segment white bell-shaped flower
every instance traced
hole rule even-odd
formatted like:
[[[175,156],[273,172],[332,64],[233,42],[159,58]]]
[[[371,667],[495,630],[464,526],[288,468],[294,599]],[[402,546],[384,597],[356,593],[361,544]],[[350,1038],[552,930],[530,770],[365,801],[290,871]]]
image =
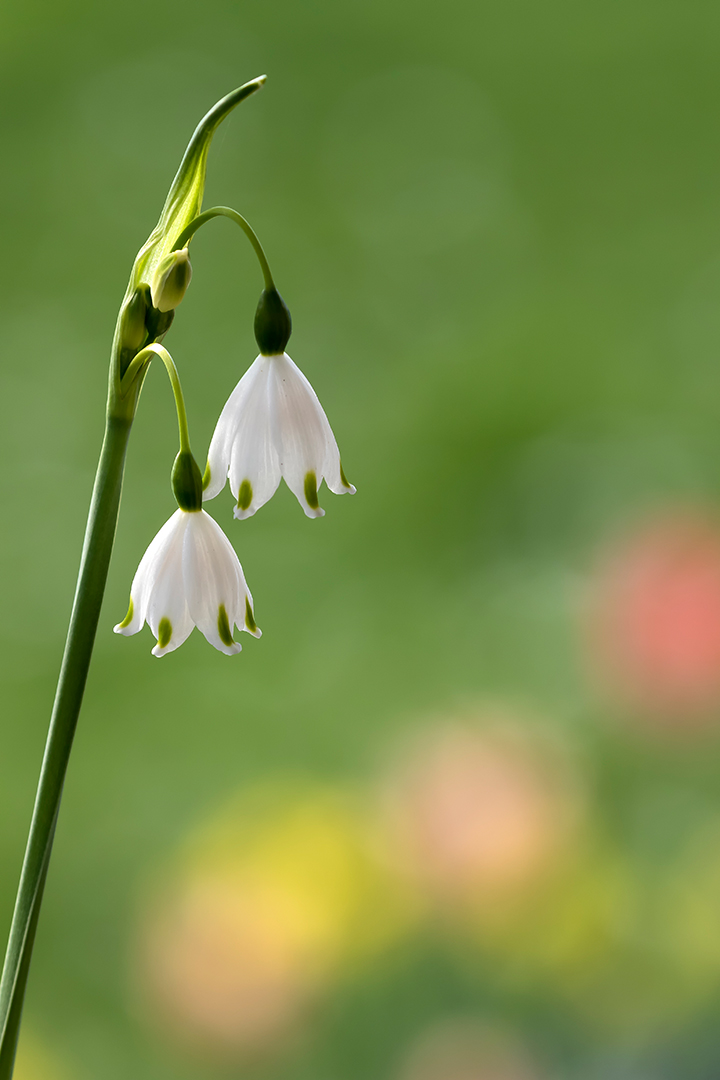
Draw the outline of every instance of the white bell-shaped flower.
[[[214,498],[222,489],[229,475],[231,490],[236,499],[235,517],[242,519],[251,516],[273,495],[282,476],[309,517],[324,516],[318,502],[318,489],[323,479],[330,490],[337,494],[355,493],[355,487],[348,482],[342,469],[338,447],[327,417],[310,383],[285,352],[274,355],[259,355],[234,389],[219,418],[209,449],[204,501]]]
[[[132,584],[129,609],[126,618],[113,628],[117,634],[131,635],[139,631],[147,620],[158,642],[152,651],[156,657],[179,648],[196,625],[213,647],[229,655],[241,652],[242,645],[233,639],[234,626],[260,637],[261,633],[254,620],[252,596],[247,586],[241,565],[231,544],[216,521],[203,510],[189,512],[179,508],[156,535],[142,558]]]

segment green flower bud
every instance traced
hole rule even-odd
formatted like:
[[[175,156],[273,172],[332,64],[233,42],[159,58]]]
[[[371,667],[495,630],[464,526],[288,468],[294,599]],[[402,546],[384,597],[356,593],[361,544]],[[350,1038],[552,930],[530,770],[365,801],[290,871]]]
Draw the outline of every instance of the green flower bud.
[[[121,347],[134,353],[139,349],[145,340],[147,333],[146,317],[149,309],[149,298],[147,294],[147,287],[143,287],[136,290],[123,309],[121,317]]]
[[[174,310],[182,300],[184,296],[191,279],[192,271],[187,247],[177,251],[173,251],[162,259],[154,274],[151,287],[152,299],[153,306],[161,312],[168,312]]]
[[[291,335],[292,329],[292,322],[289,310],[278,291],[273,287],[262,292],[255,315],[254,326],[255,336],[262,355],[278,355],[283,353]]]
[[[171,310],[167,312],[160,312],[156,308],[152,308],[148,313],[147,320],[149,337],[151,341],[160,341],[169,328],[174,318],[175,312]]]
[[[202,477],[198,466],[192,454],[188,451],[181,450],[176,457],[171,474],[171,482],[174,495],[179,508],[187,512],[196,512],[202,510]]]

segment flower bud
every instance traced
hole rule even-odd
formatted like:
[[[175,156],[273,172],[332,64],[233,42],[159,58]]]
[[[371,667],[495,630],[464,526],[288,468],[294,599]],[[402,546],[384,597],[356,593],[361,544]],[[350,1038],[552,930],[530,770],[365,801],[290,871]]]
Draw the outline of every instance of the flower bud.
[[[171,474],[171,482],[174,495],[179,508],[187,512],[194,512],[202,510],[202,477],[198,466],[192,454],[187,451],[181,450],[176,457]]]
[[[146,296],[147,286],[136,289],[123,311],[121,329],[121,345],[123,349],[127,349],[134,353],[138,350],[145,340],[147,332],[146,319],[148,311],[148,304]]]
[[[149,337],[151,341],[160,341],[169,328],[174,318],[175,312],[171,310],[167,312],[160,312],[155,308],[151,308],[147,317],[147,321]]]
[[[188,247],[177,251],[173,251],[162,260],[156,269],[151,286],[152,300],[153,306],[161,312],[169,312],[177,307],[183,298],[191,279],[192,270],[189,258]]]
[[[292,332],[292,322],[289,310],[278,291],[273,287],[262,292],[255,315],[254,326],[255,336],[262,355],[269,356],[283,354]]]

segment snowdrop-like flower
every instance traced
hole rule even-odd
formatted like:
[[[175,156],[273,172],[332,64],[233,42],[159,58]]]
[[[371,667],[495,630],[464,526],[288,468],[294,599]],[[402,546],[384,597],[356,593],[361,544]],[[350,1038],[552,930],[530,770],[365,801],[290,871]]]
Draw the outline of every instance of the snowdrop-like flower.
[[[337,444],[327,418],[311,385],[289,356],[284,353],[270,356],[259,355],[233,391],[221,414],[212,439],[208,455],[209,481],[203,495],[204,500],[212,499],[221,491],[229,474],[231,491],[238,502],[233,514],[240,519],[249,517],[274,495],[282,476],[310,518],[325,514],[318,504],[318,487],[323,479],[334,494],[354,493],[355,489],[344,476]]]
[[[126,618],[114,628],[115,632],[126,635],[137,633],[147,621],[158,641],[152,653],[159,657],[178,648],[187,639],[195,624],[215,648],[229,655],[241,652],[242,645],[233,639],[233,627],[237,627],[259,637],[261,633],[254,620],[252,596],[247,586],[241,565],[231,544],[216,521],[203,510],[189,511],[178,509],[157,534],[144,554],[132,583],[129,609]]]
[[[355,487],[348,482],[342,469],[338,447],[327,417],[310,383],[284,350],[290,335],[290,315],[276,290],[266,290],[262,295],[255,321],[255,330],[261,352],[235,388],[221,413],[209,449],[203,497],[205,501],[214,498],[222,489],[229,475],[231,490],[237,501],[234,516],[242,519],[250,516],[274,495],[282,476],[309,518],[323,516],[318,500],[318,489],[323,479],[334,494],[355,493]]]

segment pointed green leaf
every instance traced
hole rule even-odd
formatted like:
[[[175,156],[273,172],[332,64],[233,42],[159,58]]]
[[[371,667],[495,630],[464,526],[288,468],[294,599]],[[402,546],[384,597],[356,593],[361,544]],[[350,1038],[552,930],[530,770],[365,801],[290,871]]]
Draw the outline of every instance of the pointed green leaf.
[[[161,260],[172,251],[176,240],[185,228],[201,211],[205,180],[208,151],[214,134],[218,126],[239,103],[263,86],[266,76],[260,76],[235,90],[219,101],[199,123],[189,143],[171,187],[157,225],[139,252],[134,265],[129,290],[130,294],[142,283],[150,284],[155,269]]]

